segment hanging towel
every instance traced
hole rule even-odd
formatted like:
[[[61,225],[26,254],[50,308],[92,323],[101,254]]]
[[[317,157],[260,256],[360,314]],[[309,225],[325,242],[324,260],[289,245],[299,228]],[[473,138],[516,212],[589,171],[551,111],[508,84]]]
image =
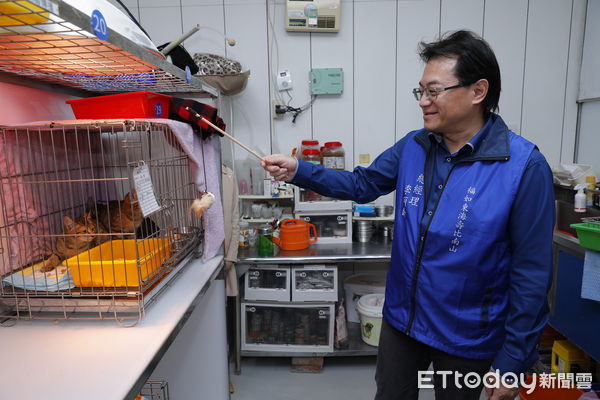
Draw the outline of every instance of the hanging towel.
[[[203,225],[205,232],[203,259],[207,260],[218,254],[224,241],[224,220],[221,194],[220,177],[221,173],[220,150],[220,137],[212,136],[205,140],[201,139],[199,134],[195,133],[190,124],[168,119],[143,119],[147,121],[167,125],[176,136],[179,146],[189,157],[192,176],[199,192],[208,191],[215,195],[215,202],[203,215]]]
[[[587,299],[598,301],[600,301],[600,252],[590,250],[586,250],[583,272],[581,293],[581,297]]]

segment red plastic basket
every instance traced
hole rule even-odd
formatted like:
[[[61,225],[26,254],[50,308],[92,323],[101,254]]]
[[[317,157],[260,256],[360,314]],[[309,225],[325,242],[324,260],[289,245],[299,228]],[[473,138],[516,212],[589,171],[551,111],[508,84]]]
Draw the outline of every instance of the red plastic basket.
[[[78,119],[95,119],[104,118],[108,119],[129,118],[168,118],[170,106],[170,96],[146,91],[134,92],[102,96],[66,101],[71,106],[75,116]]]

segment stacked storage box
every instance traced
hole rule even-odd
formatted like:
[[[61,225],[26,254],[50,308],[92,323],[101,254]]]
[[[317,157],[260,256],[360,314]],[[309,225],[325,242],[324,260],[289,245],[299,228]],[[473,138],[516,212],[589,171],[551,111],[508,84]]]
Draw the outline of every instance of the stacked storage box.
[[[325,353],[333,351],[334,305],[337,300],[337,267],[333,265],[287,266],[276,265],[267,265],[251,267],[245,275],[244,300],[241,305],[242,350],[252,350],[280,352],[312,352]]]

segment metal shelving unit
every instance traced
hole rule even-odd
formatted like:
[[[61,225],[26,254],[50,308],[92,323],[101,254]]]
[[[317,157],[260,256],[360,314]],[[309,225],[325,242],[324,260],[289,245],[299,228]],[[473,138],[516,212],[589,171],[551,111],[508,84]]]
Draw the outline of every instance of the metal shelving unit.
[[[185,93],[189,95],[218,97],[218,91],[195,77],[186,77],[185,72],[166,61],[162,55],[142,47],[114,31],[110,26],[106,27],[107,39],[102,40],[94,35],[90,16],[60,0],[41,0],[21,1],[0,1],[0,70],[23,77],[79,89],[94,93],[139,91],[143,90],[165,93]]]

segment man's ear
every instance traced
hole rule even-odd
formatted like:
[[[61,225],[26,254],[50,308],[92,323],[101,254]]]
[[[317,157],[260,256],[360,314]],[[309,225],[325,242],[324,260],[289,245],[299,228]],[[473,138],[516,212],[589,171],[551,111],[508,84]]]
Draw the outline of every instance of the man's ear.
[[[489,88],[489,82],[485,79],[481,79],[471,85],[472,87],[473,95],[472,104],[475,105],[481,104],[485,98],[488,92]]]

